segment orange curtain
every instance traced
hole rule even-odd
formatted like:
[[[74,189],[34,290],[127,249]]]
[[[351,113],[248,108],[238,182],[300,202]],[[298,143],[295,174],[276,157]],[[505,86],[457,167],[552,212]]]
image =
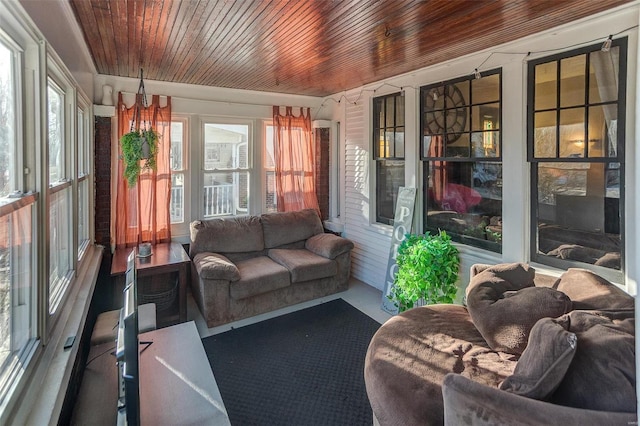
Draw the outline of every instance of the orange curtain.
[[[442,202],[447,184],[447,161],[432,161],[433,169],[431,172],[433,188],[432,186],[434,200],[439,203]],[[443,136],[438,135],[434,136],[431,136],[431,142],[428,153],[429,157],[443,157],[445,153]]]
[[[134,246],[142,242],[158,243],[169,242],[171,238],[170,223],[171,176],[170,169],[170,152],[171,98],[167,96],[167,105],[160,108],[160,100],[158,95],[153,95],[151,104],[145,108],[140,106],[140,120],[136,122],[135,126],[151,126],[158,134],[157,170],[142,170],[137,184],[133,188],[129,188],[126,180],[123,176],[124,168],[120,143],[118,143],[118,160],[116,202],[116,213],[112,219],[115,223],[115,247]],[[131,131],[131,124],[134,119],[135,104],[127,108],[123,101],[122,93],[118,95],[118,138]],[[142,94],[136,94],[136,101],[142,106]]]
[[[320,215],[315,186],[315,143],[312,133],[310,107],[306,111],[306,116],[303,108],[300,108],[300,116],[293,116],[292,107],[286,107],[286,115],[280,115],[280,107],[274,105],[273,110],[274,136],[275,175],[277,204],[278,211],[294,211],[306,208],[314,208]]]

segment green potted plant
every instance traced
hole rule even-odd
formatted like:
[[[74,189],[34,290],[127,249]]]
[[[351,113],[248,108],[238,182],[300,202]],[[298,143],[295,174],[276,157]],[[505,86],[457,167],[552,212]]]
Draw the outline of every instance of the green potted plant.
[[[410,309],[418,303],[422,304],[453,303],[457,292],[456,282],[458,278],[459,264],[459,251],[452,243],[449,235],[444,230],[435,235],[414,235],[408,234],[399,247],[396,262],[398,266],[398,271],[389,297],[399,309],[400,312]]]
[[[133,187],[136,183],[141,172],[149,169],[156,170],[156,157],[158,149],[158,135],[152,127],[148,129],[138,130],[131,131],[122,136],[120,140],[122,152],[122,158],[124,162],[124,176],[128,183],[129,187]]]

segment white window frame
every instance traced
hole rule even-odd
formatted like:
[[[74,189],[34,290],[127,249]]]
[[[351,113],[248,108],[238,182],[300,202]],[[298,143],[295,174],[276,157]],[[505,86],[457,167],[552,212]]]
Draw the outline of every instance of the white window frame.
[[[171,170],[171,174],[178,173],[183,175],[183,220],[180,222],[172,222],[171,227],[172,235],[186,235],[189,231],[189,225],[191,217],[191,175],[190,170],[191,163],[189,154],[191,149],[190,128],[190,120],[188,116],[178,115],[174,114],[171,119],[172,123],[177,122],[182,123],[182,168],[178,170]]]
[[[244,119],[238,119],[226,117],[201,117],[199,129],[200,131],[199,157],[203,159],[199,169],[198,178],[199,184],[198,200],[204,200],[205,194],[205,188],[204,183],[206,174],[213,173],[218,173],[235,172],[247,174],[247,205],[246,210],[236,210],[235,216],[241,216],[247,215],[254,211],[253,200],[254,190],[255,170],[253,158],[255,126],[254,120]],[[247,145],[247,168],[236,167],[213,169],[205,169],[205,128],[207,124],[234,125],[248,126]],[[209,216],[205,216],[205,207],[203,202],[198,201],[197,206],[198,218],[209,219],[216,217],[234,216],[232,213]]]

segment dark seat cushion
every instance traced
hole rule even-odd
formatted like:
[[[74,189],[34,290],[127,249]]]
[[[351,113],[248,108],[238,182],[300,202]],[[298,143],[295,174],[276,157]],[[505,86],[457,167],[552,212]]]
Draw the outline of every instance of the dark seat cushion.
[[[513,375],[509,377],[500,385],[500,389],[530,398],[541,400],[548,400],[559,385],[568,369],[576,351],[576,335],[568,331],[553,319],[549,318],[543,318],[536,323],[531,331],[527,346],[517,364]]]
[[[557,320],[567,330],[577,335],[577,347],[575,355],[559,386],[551,398],[551,402],[566,406],[596,410],[636,413],[636,391],[635,340],[634,336],[635,330],[634,309],[617,311],[573,311]]]
[[[335,276],[337,273],[337,265],[336,261],[317,255],[305,249],[271,249],[268,253],[269,257],[279,264],[286,268],[291,273],[291,283],[297,283],[312,280]]]
[[[476,326],[491,348],[495,350],[519,355],[523,352],[527,344],[530,331],[537,321],[546,317],[556,318],[571,310],[571,301],[566,295],[559,291],[546,287],[534,287],[532,269],[520,264],[511,264],[488,268],[471,279],[467,293],[467,303],[470,314]]]
[[[588,270],[577,268],[570,268],[561,276],[556,288],[566,294],[571,300],[573,304],[573,309],[586,309],[590,310],[607,309],[625,309],[634,307],[634,298],[607,280]]]
[[[287,269],[265,256],[260,256],[238,262],[236,265],[240,273],[240,280],[230,283],[230,293],[231,297],[237,300],[247,298],[289,286],[291,284],[289,271]]]

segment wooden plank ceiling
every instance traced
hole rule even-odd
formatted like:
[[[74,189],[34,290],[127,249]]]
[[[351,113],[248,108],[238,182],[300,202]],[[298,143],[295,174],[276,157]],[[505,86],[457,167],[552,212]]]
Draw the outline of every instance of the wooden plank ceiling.
[[[236,0],[70,0],[99,73],[127,77],[138,77],[141,67],[147,79],[232,88],[318,96],[326,96],[494,46],[581,18],[626,3],[630,0],[437,0],[417,1],[395,0],[364,1],[322,0],[258,1]]]

